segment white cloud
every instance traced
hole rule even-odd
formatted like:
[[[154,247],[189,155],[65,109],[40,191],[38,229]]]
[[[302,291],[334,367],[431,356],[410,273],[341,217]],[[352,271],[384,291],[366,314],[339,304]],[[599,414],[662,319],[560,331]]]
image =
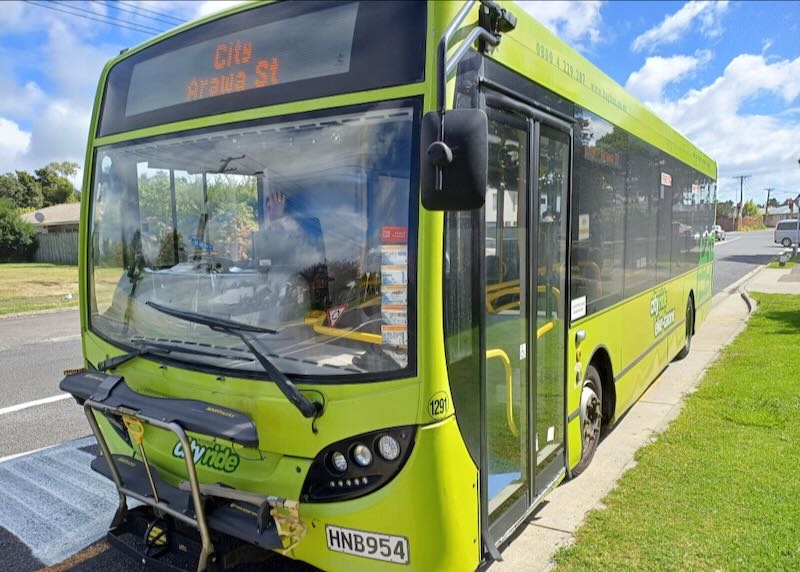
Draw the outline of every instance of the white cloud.
[[[17,123],[4,117],[0,117],[0,172],[4,172],[15,169],[17,158],[28,149],[31,137],[30,133],[23,131]]]
[[[651,51],[658,46],[676,42],[688,33],[697,23],[702,34],[709,38],[720,36],[722,32],[722,25],[721,20],[728,7],[728,0],[713,1],[699,0],[690,0],[683,7],[673,14],[667,15],[661,23],[651,28],[635,38],[632,44],[632,49],[637,52],[646,49]]]
[[[528,13],[562,39],[581,48],[585,47],[586,41],[590,46],[596,44],[601,40],[600,29],[602,18],[600,12],[603,2],[599,0],[564,0],[542,1],[523,0],[517,3]]]
[[[631,73],[625,85],[626,89],[634,95],[644,101],[649,102],[659,101],[662,97],[664,89],[668,84],[685,78],[710,60],[712,55],[709,50],[700,50],[694,56],[682,55],[677,55],[670,57],[653,56],[647,58],[642,68]]]
[[[749,182],[755,198],[764,201],[760,189],[767,186],[800,190],[800,170],[797,163],[800,152],[800,121],[796,114],[790,113],[792,104],[800,97],[800,57],[793,59],[768,59],[762,54],[742,54],[733,59],[718,78],[703,88],[691,90],[678,99],[649,102],[655,112],[680,131],[718,162],[720,174],[719,186],[723,200],[731,199],[735,183],[730,177],[741,174],[753,175]],[[755,97],[772,99],[785,107],[784,112],[771,115],[741,112],[744,104]]]
[[[1,19],[0,35],[24,37],[37,40],[33,42],[4,41],[1,73],[8,79],[0,88],[0,173],[18,169],[33,170],[53,161],[71,160],[83,165],[92,104],[101,70],[106,61],[118,53],[122,45],[97,42],[98,25],[79,18],[61,17],[53,11],[24,3],[4,3]],[[14,78],[32,76],[37,78],[18,83]],[[92,3],[92,11],[106,6]]]
[[[33,125],[30,135],[30,144],[26,152],[18,158],[26,168],[34,169],[53,161],[73,160],[82,166],[84,160],[90,119],[90,109],[82,106],[78,107],[67,101],[52,101],[44,108],[40,117]]]
[[[7,74],[3,74],[7,79],[0,91],[0,116],[10,116],[19,119],[29,119],[35,115],[38,108],[42,102],[46,99],[46,95],[35,81],[28,81],[23,85],[19,85],[11,79],[13,75]]]

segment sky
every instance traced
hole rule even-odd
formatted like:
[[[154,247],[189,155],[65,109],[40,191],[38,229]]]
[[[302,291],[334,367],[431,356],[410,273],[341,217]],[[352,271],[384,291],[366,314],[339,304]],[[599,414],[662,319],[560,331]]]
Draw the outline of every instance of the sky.
[[[780,201],[800,191],[800,1],[670,1],[646,2],[589,0],[523,1],[519,5],[559,35],[719,163],[718,193],[720,200],[734,199],[740,187],[736,175],[750,175],[744,183],[744,195],[763,204],[768,186]],[[90,116],[100,72],[107,59],[175,25],[229,6],[236,1],[197,1],[145,0],[53,2],[35,0],[28,2],[4,2],[0,15],[0,73],[7,79],[0,83],[0,173],[16,169],[35,169],[51,161],[72,160],[83,164]]]

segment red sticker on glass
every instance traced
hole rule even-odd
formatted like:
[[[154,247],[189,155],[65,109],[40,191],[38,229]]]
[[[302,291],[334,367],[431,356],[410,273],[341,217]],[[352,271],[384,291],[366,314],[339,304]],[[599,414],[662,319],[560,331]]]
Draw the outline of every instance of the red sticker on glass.
[[[383,226],[381,237],[383,243],[407,243],[408,235],[407,227],[387,226]]]
[[[329,327],[334,327],[336,323],[348,307],[345,305],[341,305],[329,309],[326,311],[328,323]]]

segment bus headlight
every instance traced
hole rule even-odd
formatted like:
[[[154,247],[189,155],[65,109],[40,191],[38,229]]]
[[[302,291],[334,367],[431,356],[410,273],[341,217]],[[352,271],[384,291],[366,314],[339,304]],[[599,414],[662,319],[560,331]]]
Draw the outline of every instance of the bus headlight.
[[[348,467],[348,463],[345,456],[339,451],[334,451],[331,455],[331,463],[333,467],[337,472],[342,473],[346,471]]]
[[[378,452],[382,458],[388,461],[394,461],[400,456],[400,443],[390,435],[382,435],[378,441]]]
[[[369,448],[359,442],[353,449],[353,458],[357,464],[363,467],[367,467],[372,463],[373,456]]]
[[[328,445],[317,454],[308,471],[301,493],[301,500],[305,502],[326,502],[346,500],[363,496],[380,488],[393,479],[402,468],[413,448],[416,426],[405,426],[376,431],[356,436]]]

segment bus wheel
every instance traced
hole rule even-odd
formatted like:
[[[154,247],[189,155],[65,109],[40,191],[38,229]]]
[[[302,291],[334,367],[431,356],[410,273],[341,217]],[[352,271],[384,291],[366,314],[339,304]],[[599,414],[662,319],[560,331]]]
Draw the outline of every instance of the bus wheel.
[[[787,248],[792,246],[792,240],[788,237],[784,237],[781,243],[783,246]]]
[[[690,352],[694,326],[694,308],[691,297],[688,299],[686,311],[686,323],[685,342],[684,346],[677,355],[675,359],[682,359],[688,356],[689,352]]]
[[[598,370],[592,365],[588,365],[581,396],[580,409],[582,452],[580,462],[571,470],[574,476],[581,474],[590,464],[600,441],[602,425],[602,384]]]

